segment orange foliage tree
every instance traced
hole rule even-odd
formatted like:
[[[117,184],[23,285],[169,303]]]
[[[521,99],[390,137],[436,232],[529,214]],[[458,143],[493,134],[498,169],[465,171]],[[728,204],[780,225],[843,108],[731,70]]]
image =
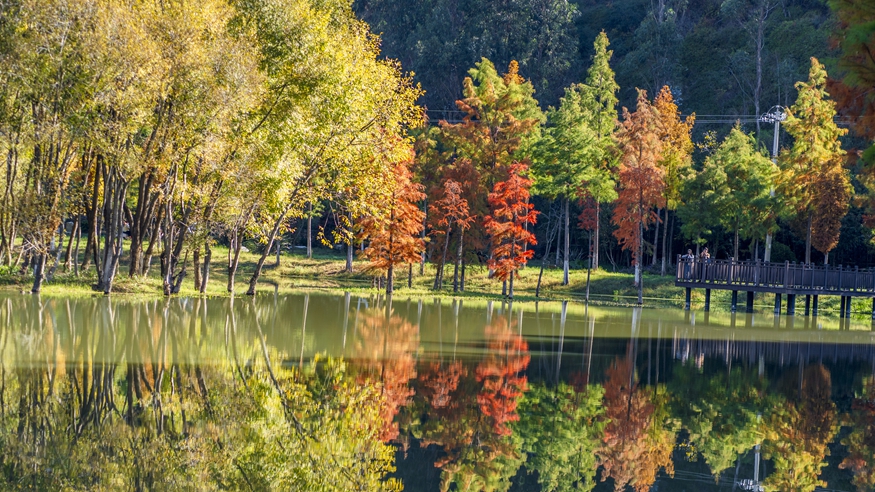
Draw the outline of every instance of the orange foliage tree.
[[[441,197],[429,207],[430,214],[436,226],[433,230],[436,236],[443,235],[444,237],[440,263],[437,269],[433,289],[438,290],[442,289],[444,271],[451,233],[454,227],[458,232],[458,244],[454,275],[454,292],[458,292],[458,273],[462,258],[464,239],[464,232],[469,229],[474,220],[470,212],[467,200],[462,196],[463,192],[461,184],[453,179],[446,179],[443,184]]]
[[[493,213],[485,218],[485,226],[492,239],[492,258],[488,261],[489,268],[493,270],[496,278],[503,281],[509,281],[507,295],[513,298],[514,273],[526,264],[535,252],[526,246],[537,244],[535,237],[526,226],[536,224],[538,213],[529,201],[530,196],[529,191],[533,181],[523,176],[527,169],[526,165],[520,162],[512,164],[508,180],[496,183],[493,192],[489,194],[488,199]]]
[[[389,196],[388,211],[385,217],[373,216],[365,218],[361,223],[360,240],[369,239],[369,244],[362,254],[370,261],[369,269],[385,272],[387,278],[386,289],[387,295],[394,291],[394,269],[396,265],[417,263],[424,248],[424,241],[419,235],[423,228],[424,213],[416,204],[425,198],[421,185],[412,182],[409,162],[400,162],[395,165],[394,172],[395,184]]]
[[[619,172],[619,188],[612,221],[617,227],[614,234],[623,249],[632,251],[635,268],[635,282],[638,289],[638,303],[642,304],[643,290],[641,272],[644,242],[644,229],[650,224],[659,219],[653,209],[665,207],[664,186],[665,171],[657,165],[662,155],[663,146],[658,133],[658,113],[647,99],[646,91],[638,90],[637,111],[630,113],[624,106],[623,111],[623,119],[616,137],[622,155]]]
[[[419,340],[416,326],[397,315],[375,309],[360,314],[358,329],[359,337],[356,344],[356,352],[360,356],[350,362],[351,366],[360,368],[360,379],[374,382],[379,387],[382,398],[382,405],[380,413],[383,419],[383,425],[380,432],[380,439],[385,442],[398,438],[399,430],[395,418],[402,406],[408,405],[414,392],[409,383],[417,374],[413,355],[418,348]]]
[[[639,492],[650,490],[659,469],[663,468],[671,475],[674,470],[670,455],[673,449],[675,434],[662,428],[663,403],[657,400],[658,395],[651,389],[640,389],[633,365],[632,356],[621,359],[616,359],[607,372],[604,399],[606,426],[602,445],[597,451],[598,463],[602,468],[601,481],[613,478],[616,491],[623,491],[628,484]]]
[[[666,224],[670,210],[676,210],[681,201],[681,192],[684,182],[689,179],[692,162],[691,156],[693,149],[693,145],[690,134],[695,120],[695,114],[690,115],[682,121],[678,107],[674,100],[669,86],[664,86],[654,100],[653,105],[657,112],[659,121],[658,132],[663,145],[661,157],[658,164],[665,171],[663,194],[665,201],[665,220]],[[665,274],[666,267],[667,249],[667,227],[663,227],[661,273]],[[657,233],[654,237],[653,254],[653,265],[657,261]]]

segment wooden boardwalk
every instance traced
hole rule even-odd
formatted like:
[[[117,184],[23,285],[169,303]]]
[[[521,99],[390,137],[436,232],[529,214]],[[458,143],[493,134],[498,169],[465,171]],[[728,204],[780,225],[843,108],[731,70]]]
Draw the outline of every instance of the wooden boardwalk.
[[[675,285],[686,289],[685,309],[689,309],[691,288],[705,288],[705,310],[710,309],[710,293],[712,289],[732,291],[732,311],[737,309],[737,292],[742,291],[747,292],[747,310],[752,312],[754,293],[770,293],[775,295],[775,313],[779,313],[781,309],[781,295],[787,295],[787,314],[794,315],[796,295],[805,295],[805,315],[817,314],[818,297],[826,295],[841,297],[840,316],[845,317],[850,315],[851,299],[855,297],[873,298],[872,316],[875,320],[875,270],[824,265],[818,266],[786,262],[776,263],[757,261],[709,260],[705,262],[698,258],[691,261],[682,259],[678,256]]]

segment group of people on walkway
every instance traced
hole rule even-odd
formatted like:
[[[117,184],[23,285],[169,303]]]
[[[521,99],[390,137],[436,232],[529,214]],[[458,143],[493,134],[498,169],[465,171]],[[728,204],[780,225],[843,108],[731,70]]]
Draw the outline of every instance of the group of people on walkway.
[[[690,279],[692,274],[692,266],[695,262],[697,256],[693,254],[692,249],[688,249],[686,254],[681,256],[681,259],[684,263],[684,279]],[[711,257],[706,246],[699,255],[698,258],[703,263],[709,263]]]

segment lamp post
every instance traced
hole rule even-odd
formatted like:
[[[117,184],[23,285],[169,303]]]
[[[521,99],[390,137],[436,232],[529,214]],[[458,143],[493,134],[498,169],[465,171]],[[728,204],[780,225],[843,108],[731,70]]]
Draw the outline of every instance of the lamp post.
[[[778,152],[780,128],[780,123],[785,121],[787,115],[782,106],[776,105],[771,108],[768,112],[759,117],[759,121],[767,123],[774,123],[774,132],[772,156],[772,163],[776,162]],[[769,232],[766,237],[766,242],[764,258],[764,262],[770,262],[771,258],[772,234]],[[770,191],[770,197],[774,197],[774,186]]]

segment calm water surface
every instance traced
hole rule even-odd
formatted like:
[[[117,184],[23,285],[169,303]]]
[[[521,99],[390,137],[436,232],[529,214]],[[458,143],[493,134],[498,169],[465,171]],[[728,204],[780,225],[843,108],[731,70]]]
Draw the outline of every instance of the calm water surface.
[[[146,301],[99,298],[66,299],[0,295],[0,490],[399,490],[671,490],[872,490],[875,485],[875,332],[869,321],[775,316],[596,307],[561,303],[512,303],[369,297],[315,293],[228,299],[175,299]]]

